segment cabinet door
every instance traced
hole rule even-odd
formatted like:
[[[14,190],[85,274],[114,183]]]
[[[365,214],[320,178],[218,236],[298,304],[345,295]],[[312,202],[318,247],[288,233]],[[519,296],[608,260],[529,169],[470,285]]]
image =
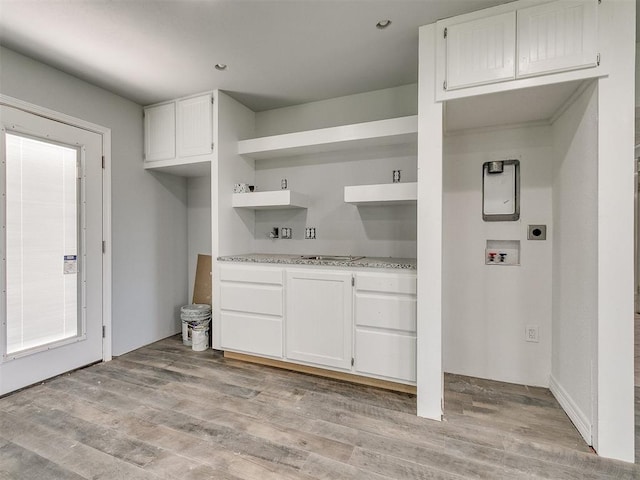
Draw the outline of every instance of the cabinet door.
[[[246,353],[282,358],[283,352],[282,344],[283,332],[282,328],[283,300],[283,269],[255,266],[221,265],[219,271],[218,278],[219,286],[217,304],[220,308],[220,345],[224,350],[229,349]]]
[[[144,109],[145,117],[144,125],[145,141],[145,161],[155,161],[175,158],[175,147],[176,143],[175,132],[176,121],[175,108],[175,102],[149,107]]]
[[[597,0],[563,0],[523,9],[518,11],[517,25],[518,31],[518,76],[520,77],[587,67],[597,66]]]
[[[446,89],[448,90],[513,79],[515,78],[515,39],[516,17],[515,11],[503,14],[448,26],[446,30]]]
[[[177,132],[178,150],[178,157],[184,157],[208,154],[212,153],[212,138],[213,133],[212,122],[212,98],[211,94],[207,94],[191,98],[177,101],[178,117],[178,128]]]
[[[355,370],[360,373],[386,377],[390,379],[412,382],[416,382],[416,336],[410,334],[356,329],[356,355]]]
[[[286,296],[286,355],[288,359],[308,362],[323,366],[350,369],[352,354],[352,290],[350,273],[307,271],[287,271]]]
[[[274,317],[222,310],[220,315],[221,327],[221,347],[226,350],[230,349],[250,354],[265,355],[282,359],[282,321],[280,317]]]

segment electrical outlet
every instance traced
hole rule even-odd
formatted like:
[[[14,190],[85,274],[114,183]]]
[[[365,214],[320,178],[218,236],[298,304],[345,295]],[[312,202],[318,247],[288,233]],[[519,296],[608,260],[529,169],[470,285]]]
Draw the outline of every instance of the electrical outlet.
[[[539,341],[539,326],[537,325],[528,325],[526,326],[525,335],[525,340],[528,342],[533,342],[538,343]]]
[[[280,231],[281,233],[281,238],[284,239],[291,239],[292,237],[292,229],[289,227],[281,227]]]
[[[306,227],[305,230],[305,239],[316,239],[316,228],[314,227]]]

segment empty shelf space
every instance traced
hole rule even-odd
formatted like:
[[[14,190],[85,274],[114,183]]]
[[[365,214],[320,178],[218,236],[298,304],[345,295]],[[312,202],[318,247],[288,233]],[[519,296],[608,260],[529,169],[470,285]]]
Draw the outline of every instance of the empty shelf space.
[[[264,209],[308,208],[308,200],[305,195],[289,190],[280,190],[278,191],[272,191],[245,193],[234,193],[232,199],[232,207],[237,208]]]
[[[409,183],[398,183],[354,186],[344,186],[344,202],[358,205],[377,205],[400,204],[415,204],[417,200],[417,182],[411,182]]]
[[[298,155],[328,152],[345,149],[392,145],[410,144],[417,142],[417,131],[418,127],[417,115],[320,129],[238,141],[238,154],[257,159],[266,159]]]

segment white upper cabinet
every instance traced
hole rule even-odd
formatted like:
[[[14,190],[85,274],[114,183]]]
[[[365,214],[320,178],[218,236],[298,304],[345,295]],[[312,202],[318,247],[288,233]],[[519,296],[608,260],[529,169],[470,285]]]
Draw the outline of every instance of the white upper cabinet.
[[[145,134],[145,161],[150,162],[170,159],[175,157],[176,147],[175,137],[176,115],[175,102],[145,108],[144,126]]]
[[[147,107],[144,110],[145,154],[144,168],[159,170],[182,176],[195,176],[208,175],[210,170],[210,164],[213,151],[213,94],[210,92],[203,94]]]
[[[518,42],[518,76],[522,77],[544,73],[548,73],[593,66],[597,65],[597,0],[580,0],[570,1],[553,2],[519,10],[517,20]]]
[[[451,25],[446,28],[446,89],[453,89],[515,79],[515,67],[516,15],[514,11],[507,13]]]
[[[177,101],[177,107],[178,125],[177,132],[178,156],[183,157],[199,155],[204,155],[212,153],[212,140],[213,136],[212,121],[212,98],[211,93]]]
[[[491,84],[528,79],[538,76],[578,70],[598,66],[598,0],[559,0],[547,2],[536,2],[532,0],[523,0],[442,20],[437,22],[437,71],[438,99],[463,97],[465,92],[456,90],[486,86],[480,93],[491,93]],[[587,73],[577,76],[584,78],[596,75]],[[530,80],[526,86],[535,85]]]

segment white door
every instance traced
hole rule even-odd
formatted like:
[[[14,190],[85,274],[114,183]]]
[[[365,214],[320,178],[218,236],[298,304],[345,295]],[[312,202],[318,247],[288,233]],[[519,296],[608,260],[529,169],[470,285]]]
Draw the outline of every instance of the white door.
[[[518,48],[518,77],[528,76],[596,66],[598,61],[597,46],[597,0],[562,0],[519,10],[517,14]]]
[[[102,136],[98,134],[6,106],[0,106],[0,188],[2,192],[0,251],[2,255],[2,297],[0,303],[2,322],[0,330],[0,395],[77,368],[103,359],[102,344]]]
[[[211,154],[213,146],[213,135],[212,94],[206,94],[182,100],[177,101],[177,130],[178,156],[182,157]]]
[[[515,79],[515,31],[516,15],[514,11],[502,14],[448,26],[446,30],[446,90]]]
[[[286,354],[289,359],[302,361],[324,366],[351,369],[352,349],[352,275],[348,273],[297,270],[287,272],[286,295]]]
[[[144,108],[144,115],[145,153],[145,162],[173,159],[176,155],[176,118],[175,101],[170,103]]]

